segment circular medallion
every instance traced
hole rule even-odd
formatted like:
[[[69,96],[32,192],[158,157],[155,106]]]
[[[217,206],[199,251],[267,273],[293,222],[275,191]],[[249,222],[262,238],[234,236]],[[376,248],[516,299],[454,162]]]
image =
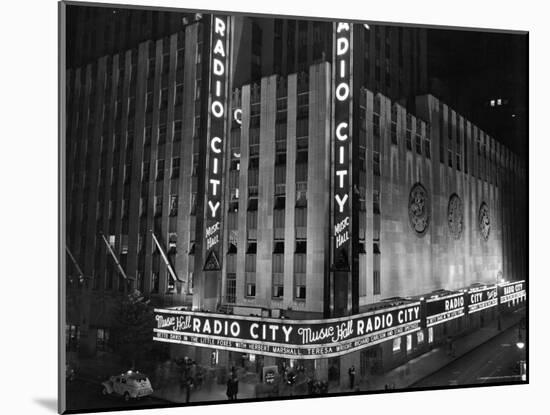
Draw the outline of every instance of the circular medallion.
[[[478,220],[480,233],[484,240],[488,240],[489,235],[490,231],[490,224],[489,209],[486,203],[483,201],[479,209]]]
[[[409,196],[409,205],[408,207],[410,224],[418,236],[423,236],[426,232],[428,228],[430,217],[430,205],[428,193],[422,184],[416,183],[411,189]]]
[[[456,239],[460,239],[463,229],[463,206],[462,201],[457,194],[452,194],[449,200],[448,207],[448,222],[450,231],[452,236]]]

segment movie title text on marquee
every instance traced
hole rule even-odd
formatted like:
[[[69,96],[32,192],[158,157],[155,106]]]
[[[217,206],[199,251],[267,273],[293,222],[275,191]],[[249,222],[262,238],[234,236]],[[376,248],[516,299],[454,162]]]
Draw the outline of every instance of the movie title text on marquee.
[[[394,338],[420,329],[420,303],[416,302],[410,304],[348,317],[324,320],[294,320],[236,316],[165,309],[155,309],[156,328],[154,330],[154,340],[158,341],[185,344],[251,353],[255,353],[293,358],[297,357],[308,359],[340,355]]]
[[[207,195],[205,239],[205,244],[207,251],[206,256],[207,260],[213,252],[219,257],[221,211],[220,207],[222,199],[222,181],[223,153],[226,125],[228,66],[228,30],[226,17],[213,15],[211,26],[211,42],[210,101],[208,130]]]
[[[350,155],[352,135],[351,121],[352,83],[351,59],[352,41],[352,24],[339,22],[334,24],[333,85],[334,120],[332,137],[334,158],[333,163],[333,196],[334,200],[333,225],[334,247],[333,258],[334,262],[343,255],[347,256],[349,261],[351,228],[350,217],[351,212],[350,205],[350,171],[351,159]]]
[[[470,314],[476,312],[498,305],[498,299],[497,290],[496,286],[492,286],[481,289],[475,289],[467,291],[468,311]]]
[[[426,326],[429,327],[464,316],[465,312],[465,299],[463,293],[459,293],[436,298],[431,298],[426,301]]]
[[[499,290],[500,304],[505,304],[517,300],[519,301],[525,299],[527,294],[526,295],[525,281],[519,281],[515,282],[512,282],[499,285]]]

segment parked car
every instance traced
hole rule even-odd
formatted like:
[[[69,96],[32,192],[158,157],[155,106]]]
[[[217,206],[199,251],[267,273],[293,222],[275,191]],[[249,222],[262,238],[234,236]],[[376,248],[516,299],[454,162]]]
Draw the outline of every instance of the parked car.
[[[114,393],[124,397],[125,401],[128,401],[133,398],[134,399],[141,398],[153,394],[153,389],[147,376],[137,371],[132,371],[130,370],[122,374],[110,377],[109,380],[102,382],[102,394],[106,395]]]

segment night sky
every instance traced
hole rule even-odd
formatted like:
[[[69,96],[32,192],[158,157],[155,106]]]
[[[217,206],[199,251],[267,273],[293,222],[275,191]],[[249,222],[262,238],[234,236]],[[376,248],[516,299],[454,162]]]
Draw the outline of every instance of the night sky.
[[[430,79],[430,92],[439,97],[477,125],[526,160],[528,152],[528,36],[521,34],[498,33],[451,30],[429,29],[428,34],[428,75]],[[505,104],[493,107],[489,105],[490,99],[502,99]]]
[[[527,132],[528,120],[528,35],[518,34],[457,30],[428,29],[428,66],[429,92],[441,99],[513,151],[526,161],[528,153],[528,136]],[[98,30],[102,30],[102,25],[113,24],[113,19],[124,18],[122,13],[115,12],[113,8],[95,7],[94,27]],[[67,39],[67,49],[68,66],[71,66],[73,51],[72,39],[78,24],[73,17],[72,6],[68,8]],[[140,38],[131,40],[142,41],[151,36],[158,38],[164,36],[174,29],[170,27],[157,27],[148,33],[145,28]],[[489,107],[490,99],[502,99],[506,104],[496,107]],[[87,56],[96,59],[104,54],[117,52],[112,48],[102,51],[100,46],[97,56]],[[124,49],[128,49],[136,45],[125,45]],[[182,13],[176,20],[181,21]]]

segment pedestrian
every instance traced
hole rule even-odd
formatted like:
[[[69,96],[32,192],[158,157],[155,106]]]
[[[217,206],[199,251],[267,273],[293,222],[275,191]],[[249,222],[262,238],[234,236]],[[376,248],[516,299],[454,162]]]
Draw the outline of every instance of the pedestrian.
[[[193,384],[191,378],[188,378],[186,384],[186,403],[188,403],[190,402],[190,398],[191,390],[193,386]]]
[[[455,351],[456,351],[455,346],[455,341],[453,340],[451,340],[451,357],[455,358],[454,357],[456,356]]]
[[[227,385],[226,394],[228,398],[228,400],[232,400],[233,398],[234,393],[233,392],[233,381],[232,377],[229,377],[227,381]]]
[[[232,396],[232,400],[237,400],[238,389],[239,381],[238,383],[238,379],[235,375],[232,380],[233,382],[233,386],[232,390],[233,394]]]
[[[349,368],[348,372],[349,376],[349,384],[350,389],[352,389],[354,388],[355,374],[355,369],[353,365]]]

